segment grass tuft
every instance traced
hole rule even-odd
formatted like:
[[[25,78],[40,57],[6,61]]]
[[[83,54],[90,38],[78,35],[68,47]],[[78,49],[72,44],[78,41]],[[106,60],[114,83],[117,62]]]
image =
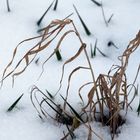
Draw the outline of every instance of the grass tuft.
[[[92,58],[96,56],[97,44],[97,39],[96,39],[94,47],[94,49],[93,51],[92,44],[90,44],[91,52],[91,58]]]

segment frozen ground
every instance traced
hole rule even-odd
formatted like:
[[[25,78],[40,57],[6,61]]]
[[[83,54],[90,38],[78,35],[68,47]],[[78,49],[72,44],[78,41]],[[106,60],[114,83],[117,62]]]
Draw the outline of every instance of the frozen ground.
[[[105,25],[100,7],[96,6],[91,0],[59,0],[57,11],[50,10],[42,22],[41,27],[48,25],[53,19],[62,19],[73,12],[75,14],[71,16],[83,39],[87,44],[87,50],[90,56],[90,43],[94,44],[96,39],[98,39],[98,46],[108,57],[105,58],[97,52],[97,57],[90,59],[96,76],[100,73],[106,73],[113,64],[119,64],[117,57],[122,54],[123,51],[127,46],[130,40],[133,39],[139,30],[140,24],[140,17],[139,19],[140,11],[140,0],[106,0],[102,1],[106,18],[108,19],[112,13],[114,15],[108,27]],[[11,79],[9,78],[4,81],[3,87],[0,91],[0,140],[47,140],[58,140],[63,137],[63,131],[67,130],[62,124],[61,126],[49,119],[44,122],[41,121],[31,103],[29,89],[32,85],[36,85],[43,90],[47,89],[53,93],[57,91],[59,85],[60,75],[57,74],[61,71],[62,62],[58,62],[54,56],[47,64],[45,67],[45,71],[40,79],[37,80],[41,70],[41,65],[37,66],[33,63],[30,66],[23,74],[16,78],[14,87],[12,89]],[[10,4],[11,12],[7,12],[6,5],[6,0],[1,0],[0,3],[0,76],[2,76],[3,71],[12,56],[13,50],[19,42],[27,38],[38,35],[36,31],[40,28],[36,24],[37,21],[53,0],[9,0]],[[140,117],[138,117],[136,111],[139,101],[139,96],[133,101],[133,111],[129,111],[126,124],[121,129],[121,133],[114,139],[119,140],[128,139],[139,140],[140,134],[139,132],[140,128]],[[69,99],[72,105],[76,107],[80,100],[77,94],[77,87],[75,83],[78,83],[87,80],[88,82],[91,77],[87,76],[85,78],[85,72],[82,71],[79,75],[74,77],[71,92]],[[140,62],[139,59],[140,50],[138,49],[136,53],[133,54],[129,64],[127,73],[128,75],[128,83],[131,83],[134,79],[137,67]],[[66,60],[76,49],[75,40],[70,39],[68,38],[64,43],[62,49],[63,60]],[[92,123],[93,127],[96,133],[98,133],[104,140],[108,140],[110,139],[108,127],[101,127],[101,124],[97,123]],[[90,37],[87,36],[73,8],[72,4],[75,4],[80,14],[92,33]],[[75,131],[78,140],[85,140],[87,135],[87,131],[83,125]],[[23,92],[24,96],[18,104],[16,109],[12,112],[8,113],[6,111],[8,108]],[[24,47],[19,49],[19,53],[17,59],[26,51],[26,49],[31,47],[32,43],[23,43]],[[107,44],[111,39],[119,49],[112,47],[108,47]],[[85,64],[85,60],[83,56],[74,63]],[[75,64],[67,66],[67,71],[68,73]],[[61,89],[61,94],[65,95],[65,86]],[[46,54],[42,54],[42,60],[46,59],[47,52]],[[140,75],[136,83],[136,84],[140,84]],[[67,77],[65,77],[64,86],[66,82]],[[98,139],[97,137],[93,137],[93,139]]]

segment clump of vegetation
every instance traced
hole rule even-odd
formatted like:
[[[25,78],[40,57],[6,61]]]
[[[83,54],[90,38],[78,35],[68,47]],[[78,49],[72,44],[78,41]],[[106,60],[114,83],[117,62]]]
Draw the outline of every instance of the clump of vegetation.
[[[94,47],[94,50],[92,44],[90,44],[90,50],[91,58],[95,57],[96,55],[97,50],[103,57],[107,57],[107,55],[100,50],[97,46],[97,41],[98,43],[97,39],[96,39]]]
[[[31,38],[23,41],[18,44],[14,51],[13,56],[11,60],[3,72],[2,83],[3,85],[4,80],[11,75],[13,79],[13,85],[14,83],[14,78],[22,74],[31,63],[35,59],[37,54],[43,51],[49,47],[49,46],[63,30],[67,26],[72,25],[71,29],[64,32],[61,36],[53,52],[51,52],[47,59],[43,63],[42,68],[46,63],[52,56],[56,54],[56,51],[60,49],[62,42],[68,34],[73,33],[80,43],[80,47],[76,53],[63,63],[59,91],[62,85],[63,77],[65,70],[65,66],[75,60],[82,52],[85,54],[87,62],[88,62],[88,66],[78,66],[72,70],[68,78],[68,84],[66,92],[66,96],[64,97],[60,95],[62,99],[64,104],[62,105],[55,103],[54,98],[47,90],[46,94],[39,89],[38,87],[34,86],[31,91],[31,100],[38,113],[39,117],[43,120],[43,117],[50,117],[56,121],[62,123],[66,125],[68,131],[61,140],[66,140],[69,135],[73,139],[75,136],[73,131],[81,125],[81,124],[85,126],[89,131],[88,140],[91,140],[94,133],[99,139],[103,139],[91,128],[90,122],[95,121],[101,121],[102,125],[106,125],[110,127],[111,138],[114,139],[115,134],[118,134],[118,130],[121,125],[125,123],[127,111],[135,97],[135,93],[133,99],[128,101],[128,97],[133,88],[136,92],[135,83],[140,69],[140,65],[139,67],[134,81],[131,85],[128,85],[127,80],[126,70],[131,54],[139,47],[140,43],[140,31],[137,35],[136,38],[131,41],[126,49],[123,53],[119,58],[121,65],[115,65],[111,68],[107,74],[101,74],[95,79],[94,72],[86,48],[86,44],[82,40],[78,31],[74,23],[71,19],[68,19],[69,16],[62,20],[55,20],[51,22],[48,26],[40,30],[42,34],[36,37]],[[84,83],[79,89],[79,96],[84,104],[84,101],[81,92],[82,89],[89,84],[93,85],[87,94],[88,98],[88,101],[81,110],[80,113],[75,110],[68,101],[69,90],[72,77],[74,73],[82,69],[89,71],[92,77],[92,81],[88,83]],[[19,45],[27,41],[33,40],[35,39],[41,39],[30,49],[29,49],[17,63],[17,65],[13,68],[11,68],[17,52]],[[51,116],[44,106],[44,104],[48,106],[55,112],[56,116]],[[125,111],[125,115],[123,117],[120,113],[122,110]],[[23,62],[25,65],[24,67],[20,67]],[[67,109],[66,105],[71,111],[70,113]],[[40,94],[41,98],[37,96]],[[95,50],[94,52],[93,56],[95,54]]]
[[[118,129],[120,125],[122,125],[125,121],[125,116],[121,116],[120,111],[123,110],[127,113],[128,108],[132,102],[134,98],[129,102],[128,101],[128,97],[133,87],[136,91],[136,89],[134,85],[135,81],[131,86],[132,86],[131,90],[128,90],[129,85],[127,83],[126,68],[128,64],[130,55],[138,48],[140,41],[140,32],[139,32],[136,38],[130,42],[127,49],[125,50],[123,54],[119,59],[121,61],[121,65],[120,66],[116,66],[114,65],[108,73],[107,75],[101,74],[98,77],[94,83],[93,86],[88,94],[88,104],[83,108],[87,113],[87,110],[90,110],[90,116],[94,118],[96,120],[100,120],[103,125],[105,125],[103,124],[109,125],[111,134],[112,134],[112,140],[114,137],[114,135],[118,133]],[[139,72],[140,67],[139,65],[138,72]],[[136,77],[135,80],[137,78],[137,74],[136,73]],[[96,97],[96,100],[94,100],[94,97]]]

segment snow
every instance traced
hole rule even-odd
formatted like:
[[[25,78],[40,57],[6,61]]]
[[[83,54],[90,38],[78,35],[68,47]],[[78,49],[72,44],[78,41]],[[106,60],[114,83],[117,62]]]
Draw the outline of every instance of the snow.
[[[30,89],[33,85],[37,85],[43,92],[46,89],[52,93],[54,93],[58,90],[61,73],[62,63],[75,53],[78,49],[78,42],[71,34],[62,44],[61,50],[63,58],[63,62],[58,62],[54,56],[45,66],[45,70],[41,78],[37,80],[42,70],[40,62],[46,59],[50,51],[43,53],[38,57],[42,56],[37,67],[33,62],[25,72],[15,79],[15,84],[12,89],[12,81],[10,77],[4,81],[4,85],[0,91],[0,140],[42,140],[57,140],[63,137],[63,131],[67,131],[66,127],[55,122],[49,118],[42,122],[38,116],[36,111],[33,106],[30,99]],[[98,42],[98,47],[109,57],[104,57],[98,53],[96,57],[90,59],[96,77],[101,73],[107,73],[112,64],[119,64],[117,57],[121,55],[131,39],[133,39],[139,30],[140,20],[139,16],[140,12],[140,0],[119,0],[115,1],[106,0],[102,1],[105,14],[107,20],[113,13],[114,15],[107,28],[103,19],[101,8],[96,6],[91,0],[59,0],[57,11],[50,10],[42,21],[40,28],[48,25],[53,19],[62,19],[73,12],[75,13],[71,17],[75,24],[82,38],[87,44],[87,50],[90,56],[90,42],[93,46],[97,38]],[[39,28],[36,24],[37,21],[53,0],[9,0],[11,12],[7,12],[6,5],[6,0],[1,0],[0,3],[0,77],[1,77],[5,67],[11,59],[14,48],[24,39],[38,35],[37,31]],[[122,127],[119,135],[114,138],[117,140],[128,139],[139,140],[140,134],[139,135],[140,125],[140,117],[138,117],[136,111],[139,101],[139,94],[132,104],[133,111],[130,110],[127,115],[127,121]],[[91,76],[86,71],[82,70],[72,77],[69,99],[70,104],[78,110],[80,99],[77,94],[78,86],[85,82],[91,81]],[[132,56],[129,63],[127,72],[128,76],[128,83],[132,83],[139,64],[139,59],[140,49],[138,49]],[[82,65],[87,64],[83,53],[76,61],[66,66],[64,79],[61,94],[65,96],[68,75],[77,64]],[[102,127],[100,123],[94,122],[90,125],[92,125],[96,133],[100,135],[105,140],[111,140],[108,127]],[[92,35],[88,37],[85,32],[75,12],[74,11],[73,4],[76,6],[81,16],[92,33]],[[87,130],[83,124],[75,131],[76,139],[79,140],[85,140],[88,134]],[[30,42],[28,43],[23,43],[19,49],[16,59],[17,61],[35,42]],[[9,107],[23,92],[25,94],[13,112],[5,112]],[[119,49],[107,46],[108,41],[113,41]],[[136,85],[140,83],[140,75],[136,81]],[[59,95],[56,100],[59,104],[61,101]],[[82,94],[87,91],[86,89],[82,89]],[[95,135],[92,139],[98,139]],[[86,99],[88,96],[83,95]]]

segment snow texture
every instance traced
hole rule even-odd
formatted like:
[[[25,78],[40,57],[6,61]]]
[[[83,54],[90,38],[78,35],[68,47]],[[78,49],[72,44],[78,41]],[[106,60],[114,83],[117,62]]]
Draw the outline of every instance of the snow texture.
[[[51,8],[41,23],[39,28],[36,23],[37,21],[48,7],[53,0],[9,0],[11,11],[7,13],[6,0],[0,0],[0,76],[2,76],[3,71],[10,60],[14,49],[20,41],[30,37],[36,36],[38,35],[37,30],[48,25],[53,19],[62,19],[73,12],[75,13],[70,17],[74,22],[82,38],[87,45],[87,50],[90,57],[90,43],[94,44],[97,38],[98,42],[98,48],[108,56],[104,58],[98,51],[96,57],[90,59],[96,76],[97,76],[101,73],[107,73],[112,64],[119,64],[117,57],[120,56],[127,46],[130,40],[134,38],[140,28],[140,0],[103,0],[102,2],[106,18],[109,19],[112,13],[114,15],[106,28],[106,26],[102,14],[101,8],[97,6],[90,0],[59,0],[57,10],[55,11]],[[46,59],[50,51],[50,50],[39,55],[40,59],[38,67],[33,62],[25,72],[15,79],[15,84],[12,89],[12,81],[10,77],[4,81],[4,85],[0,91],[0,140],[58,140],[63,137],[63,131],[67,131],[66,127],[55,122],[49,118],[44,122],[41,121],[30,100],[30,89],[32,85],[37,85],[43,92],[46,89],[52,93],[54,93],[58,90],[60,78],[62,63],[71,56],[78,50],[77,46],[79,45],[77,40],[71,35],[62,43],[61,51],[63,58],[63,62],[58,62],[54,56],[45,66],[45,70],[41,78],[37,80],[42,70],[40,62]],[[126,124],[122,126],[120,134],[114,138],[117,140],[139,140],[140,134],[139,132],[140,128],[140,117],[138,117],[136,111],[139,101],[139,94],[132,104],[133,110],[128,112]],[[78,110],[80,100],[77,92],[78,86],[87,81],[91,81],[91,77],[85,71],[81,71],[72,78],[72,82],[70,90],[69,101],[73,107],[74,107]],[[140,50],[138,49],[132,56],[129,63],[127,72],[128,76],[128,83],[132,83],[133,80],[140,62],[139,59]],[[68,75],[74,66],[78,64],[84,65],[87,63],[84,56],[80,56],[76,61],[66,67],[62,90],[61,88],[61,94],[65,96]],[[93,122],[92,125],[95,132],[101,136],[105,140],[111,140],[108,127],[102,127],[100,123]],[[90,30],[92,34],[91,36],[87,36],[73,8],[73,4],[76,6],[81,16]],[[85,140],[88,134],[87,130],[83,124],[75,132],[76,140]],[[27,43],[23,43],[19,49],[16,58],[17,61],[35,42],[29,42]],[[25,94],[12,112],[6,112],[7,108],[23,93]],[[119,49],[112,46],[108,47],[107,43],[112,40]],[[58,94],[57,103],[62,103]],[[140,77],[139,75],[136,84],[140,84]],[[86,89],[83,89],[82,94],[86,93]],[[92,136],[94,140],[98,139],[96,136]],[[82,95],[86,98],[87,98],[87,95]]]

